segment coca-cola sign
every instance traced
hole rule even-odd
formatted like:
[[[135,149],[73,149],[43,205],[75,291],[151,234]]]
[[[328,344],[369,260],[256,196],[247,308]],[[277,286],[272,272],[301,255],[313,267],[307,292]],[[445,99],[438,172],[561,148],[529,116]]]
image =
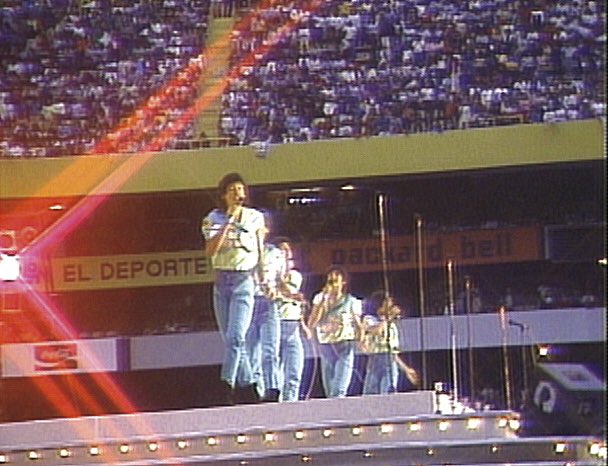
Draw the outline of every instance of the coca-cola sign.
[[[106,339],[96,339],[10,344],[3,345],[0,352],[0,369],[2,377],[20,377],[86,373],[125,370],[128,366],[128,345],[120,339],[108,338]]]
[[[78,356],[77,345],[74,343],[62,343],[60,344],[50,344],[40,345],[35,347],[35,371],[53,371],[74,370],[78,368]]]

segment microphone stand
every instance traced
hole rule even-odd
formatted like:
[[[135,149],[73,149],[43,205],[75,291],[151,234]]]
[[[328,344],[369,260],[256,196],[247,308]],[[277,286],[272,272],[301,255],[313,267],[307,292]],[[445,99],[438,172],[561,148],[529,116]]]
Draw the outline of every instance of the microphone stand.
[[[526,340],[525,335],[526,335],[527,325],[513,320],[509,318],[508,324],[519,328],[520,332],[521,359],[522,375],[520,409],[525,410],[528,406],[529,396],[527,360]]]
[[[381,256],[383,279],[383,283],[385,292],[385,296],[389,296],[388,262],[387,259],[387,246],[386,229],[385,222],[386,224],[385,206],[386,200],[384,194],[380,193],[378,197],[379,225]]]
[[[506,313],[506,309],[504,305],[499,308],[499,312],[502,334],[503,367],[505,382],[505,387],[506,409],[511,411],[512,407],[512,403],[511,386],[509,362],[508,349],[507,324]]]
[[[454,313],[455,309],[455,305],[453,289],[454,283],[453,276],[454,272],[453,268],[454,265],[451,259],[447,261],[448,289],[448,301],[450,320],[450,342],[451,354],[452,376],[452,391],[453,395],[452,406],[454,408],[459,396],[458,367],[456,342],[455,319]]]
[[[523,377],[522,386],[522,392],[521,409],[523,410],[527,409],[528,405],[529,397],[528,376],[526,356],[527,353],[525,343],[525,334],[526,328],[523,324],[520,328],[521,345],[521,349],[522,379]]]
[[[424,323],[425,313],[426,315],[425,306],[425,287],[424,264],[423,224],[421,215],[416,214],[415,217],[416,259],[416,263],[418,275],[418,293],[420,316],[420,324],[419,328],[420,338],[421,360],[421,368],[422,374],[421,389],[427,389],[427,366],[425,346]]]
[[[386,215],[385,211],[386,207],[386,199],[384,193],[379,193],[377,198],[378,203],[380,242],[382,268],[384,291],[384,295],[385,299],[390,296],[388,272],[387,247],[386,224]],[[393,356],[391,342],[391,336],[392,316],[387,314],[386,319],[386,333],[385,338],[386,342],[388,363],[390,380],[392,392],[397,392],[397,386],[392,387],[394,378]]]
[[[465,278],[465,296],[466,302],[467,324],[468,367],[469,375],[469,399],[473,402],[475,391],[474,368],[474,356],[472,340],[472,330],[471,315],[472,307],[471,284],[471,280],[468,274]]]

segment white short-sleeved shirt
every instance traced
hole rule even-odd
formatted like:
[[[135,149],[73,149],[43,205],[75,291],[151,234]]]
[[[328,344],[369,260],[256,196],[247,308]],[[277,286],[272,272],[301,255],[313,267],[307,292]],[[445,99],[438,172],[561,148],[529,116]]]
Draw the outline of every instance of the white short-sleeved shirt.
[[[265,247],[263,263],[262,264],[264,283],[269,289],[275,289],[285,272],[286,266],[285,253],[279,248],[271,244],[267,244]],[[256,276],[256,295],[263,295],[264,291],[259,282],[259,277]]]
[[[386,326],[377,334],[370,332],[365,332],[361,343],[361,347],[364,352],[370,354],[391,352],[395,353],[399,353],[399,333],[397,324],[394,321],[389,323],[389,335],[387,335]],[[364,322],[371,326],[375,326],[381,323],[380,319],[376,316],[369,315],[364,317]]]
[[[257,265],[259,260],[258,241],[257,232],[264,227],[264,218],[261,212],[253,208],[243,207],[240,222],[235,222],[236,228],[228,233],[224,244],[216,254],[210,258],[212,267],[217,270],[248,271],[254,269]],[[223,210],[214,209],[203,219],[201,230],[205,240],[209,240],[220,232],[229,219],[228,215]]]
[[[316,330],[319,343],[335,343],[344,341],[355,340],[357,337],[358,327],[356,321],[362,314],[362,300],[350,294],[346,295],[325,312],[321,318],[317,326]],[[313,306],[318,305],[323,301],[323,293],[317,293],[313,298]]]
[[[279,316],[281,320],[300,320],[304,314],[304,307],[303,303],[297,300],[285,299],[280,299],[278,302]],[[283,282],[284,286],[286,286],[292,294],[299,293],[303,279],[302,275],[297,269],[290,269],[285,275]]]

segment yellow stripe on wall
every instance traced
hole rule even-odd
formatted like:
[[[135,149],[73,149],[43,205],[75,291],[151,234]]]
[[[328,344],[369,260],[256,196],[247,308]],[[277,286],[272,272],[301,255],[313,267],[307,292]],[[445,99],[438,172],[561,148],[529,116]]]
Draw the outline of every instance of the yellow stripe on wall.
[[[239,171],[250,185],[308,182],[437,172],[596,160],[603,159],[605,153],[604,122],[596,119],[552,124],[533,124],[466,130],[447,131],[441,134],[423,133],[408,135],[354,139],[337,139],[299,143],[272,145],[265,157],[258,156],[253,147],[234,147],[157,153],[130,174],[125,182],[119,184],[116,193],[140,193],[204,189],[213,188],[224,174],[231,171]],[[99,190],[100,183],[115,173],[132,154],[36,159],[0,159],[0,198],[79,196],[94,192],[98,194],[114,194],[112,182]]]

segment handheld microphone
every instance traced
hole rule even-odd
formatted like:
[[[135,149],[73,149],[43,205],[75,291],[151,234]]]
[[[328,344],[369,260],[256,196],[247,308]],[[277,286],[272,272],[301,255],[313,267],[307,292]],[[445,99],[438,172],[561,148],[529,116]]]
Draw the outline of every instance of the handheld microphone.
[[[229,213],[228,223],[236,230],[242,233],[248,233],[248,230],[236,219],[240,216],[240,212],[242,208],[242,204],[238,204],[234,209],[232,213]],[[240,197],[239,200],[241,199]]]
[[[247,233],[250,231],[245,228],[241,224],[237,222],[235,222],[231,223],[232,227],[242,233]]]

